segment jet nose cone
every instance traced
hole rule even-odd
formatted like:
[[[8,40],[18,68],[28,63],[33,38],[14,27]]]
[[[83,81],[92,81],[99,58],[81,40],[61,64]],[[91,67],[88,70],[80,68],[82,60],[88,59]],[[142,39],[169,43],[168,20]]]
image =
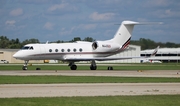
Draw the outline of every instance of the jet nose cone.
[[[12,56],[17,59],[23,57],[19,54],[21,53],[16,52],[18,53],[16,53]]]
[[[18,57],[16,52],[13,56],[15,58],[17,58]]]

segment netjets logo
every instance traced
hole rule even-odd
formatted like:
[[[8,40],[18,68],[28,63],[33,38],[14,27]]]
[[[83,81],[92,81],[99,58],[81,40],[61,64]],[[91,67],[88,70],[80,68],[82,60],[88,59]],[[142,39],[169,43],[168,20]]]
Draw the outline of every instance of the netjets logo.
[[[111,48],[111,45],[105,44],[106,45],[102,45],[102,47]]]

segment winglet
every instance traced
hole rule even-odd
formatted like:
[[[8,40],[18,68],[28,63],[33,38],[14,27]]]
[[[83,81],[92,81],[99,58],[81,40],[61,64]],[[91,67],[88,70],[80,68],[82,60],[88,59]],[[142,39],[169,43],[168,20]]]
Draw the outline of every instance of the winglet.
[[[156,55],[160,46],[158,46],[153,52],[150,56],[151,57]]]

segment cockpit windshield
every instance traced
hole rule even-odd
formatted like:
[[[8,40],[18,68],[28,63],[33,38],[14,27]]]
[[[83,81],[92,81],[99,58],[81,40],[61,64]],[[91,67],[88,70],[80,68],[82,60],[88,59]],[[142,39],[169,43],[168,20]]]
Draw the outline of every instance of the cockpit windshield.
[[[31,45],[30,50],[33,50],[33,47]]]
[[[31,46],[25,46],[20,49],[22,50],[31,50],[35,49]]]

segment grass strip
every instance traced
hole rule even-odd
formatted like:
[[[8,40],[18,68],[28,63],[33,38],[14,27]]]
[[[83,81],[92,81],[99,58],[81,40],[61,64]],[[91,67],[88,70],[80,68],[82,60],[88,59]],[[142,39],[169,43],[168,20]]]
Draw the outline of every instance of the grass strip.
[[[1,106],[179,106],[180,104],[180,95],[145,95],[143,96],[112,96],[86,97],[53,97],[35,98],[0,98],[0,100]]]
[[[118,66],[113,66],[113,69],[116,70],[180,70],[180,65],[176,64],[128,64],[124,65],[120,64],[119,66],[117,65]],[[70,67],[65,65],[31,65],[33,66],[28,66],[28,70],[36,70],[36,68],[41,68],[41,70],[70,70]],[[22,70],[22,66],[20,65],[14,65],[8,64],[10,65],[0,65],[0,70]],[[77,65],[77,70],[90,70],[89,66],[85,65]],[[109,65],[104,66],[100,65],[97,64],[97,70],[107,70],[107,66]]]
[[[164,78],[140,77],[118,77],[100,76],[0,76],[0,84],[43,84],[60,83],[167,83],[174,82],[178,83],[180,82],[180,78]]]

